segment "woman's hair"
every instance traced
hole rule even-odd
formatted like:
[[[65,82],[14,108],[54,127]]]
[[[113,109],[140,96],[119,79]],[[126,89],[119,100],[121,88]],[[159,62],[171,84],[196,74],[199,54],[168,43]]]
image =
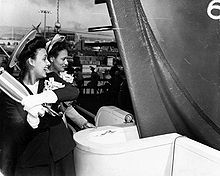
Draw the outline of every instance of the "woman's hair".
[[[25,46],[18,58],[18,64],[21,70],[20,75],[19,77],[22,78],[24,77],[24,75],[28,70],[27,62],[28,58],[30,58],[35,59],[38,49],[43,48],[47,47],[46,46],[46,41],[44,37],[42,36],[36,36],[33,40],[29,41]]]
[[[48,58],[54,57],[55,58],[58,56],[59,52],[66,49],[68,52],[68,45],[66,41],[64,40],[65,41],[61,41],[54,44],[52,48],[48,53]]]

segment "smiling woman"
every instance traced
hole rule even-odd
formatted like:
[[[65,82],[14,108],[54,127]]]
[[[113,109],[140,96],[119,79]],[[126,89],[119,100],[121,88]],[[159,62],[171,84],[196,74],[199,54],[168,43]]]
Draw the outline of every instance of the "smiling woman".
[[[35,39],[30,42],[29,43],[24,49],[22,53],[20,55],[18,59],[20,70],[21,68],[20,78],[23,79],[23,82],[28,85],[30,84],[34,84],[35,82],[41,78],[46,77],[46,73],[50,64],[48,60],[47,59],[47,55],[45,47],[45,39],[42,37],[36,37]],[[30,78],[30,74],[32,74],[34,75],[34,79],[32,80],[28,79]]]
[[[68,64],[67,60],[68,54],[68,45],[66,41],[65,40],[64,41],[65,37],[58,34],[54,36],[53,40],[47,43],[47,48],[48,56],[49,60],[51,63],[50,69],[58,74],[61,72],[64,72]]]
[[[3,139],[2,166],[4,176],[13,175],[55,175],[74,175],[73,151],[74,147],[74,142],[70,133],[66,127],[59,113],[59,106],[58,102],[74,100],[78,95],[78,89],[67,83],[54,73],[47,73],[50,63],[47,59],[46,44],[46,40],[41,36],[37,36],[27,43],[18,56],[18,64],[21,69],[20,77],[20,81],[30,94],[22,99],[21,103],[15,101],[10,97],[6,95],[3,96],[4,101],[3,110],[4,114],[3,131]],[[45,83],[53,77],[54,82],[58,82],[62,86],[54,90],[45,90]],[[56,116],[43,107],[50,104],[52,110],[58,112]]]
[[[49,61],[51,62],[50,69],[50,71],[54,72],[65,81],[75,85],[74,77],[66,72],[65,69],[66,69],[68,64],[67,60],[68,54],[68,46],[67,44],[64,36],[57,34],[47,43],[47,49]],[[94,125],[89,123],[86,119],[75,110],[71,104],[73,103],[71,102],[67,102],[60,104],[65,115],[63,118],[64,122],[73,130],[71,131],[75,132],[76,131],[72,126],[70,127],[70,122],[68,125],[67,120],[72,120],[70,121],[74,123],[73,127],[74,126],[77,125],[80,129],[94,127]]]

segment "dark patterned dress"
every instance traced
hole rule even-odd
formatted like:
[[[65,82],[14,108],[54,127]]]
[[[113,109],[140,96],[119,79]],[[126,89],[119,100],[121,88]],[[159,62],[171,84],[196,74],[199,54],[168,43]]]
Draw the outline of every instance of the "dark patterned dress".
[[[39,175],[40,176],[74,176],[75,174],[74,164],[73,151],[75,145],[72,137],[65,125],[62,119],[62,116],[53,116],[47,113],[42,117],[40,117],[40,121],[38,128],[34,129],[27,123],[27,112],[23,110],[23,107],[20,103],[16,102],[6,95],[4,95],[4,112],[3,133],[4,141],[3,139],[2,170],[5,176],[11,175],[22,176],[28,175],[33,176]],[[49,73],[48,77],[39,81],[38,89],[38,93],[42,92],[45,87],[45,81],[52,77],[53,77],[55,81],[61,83],[66,86],[52,91],[54,91],[58,98],[58,102],[50,107],[57,112],[59,112],[59,103],[65,101],[71,101],[77,98],[79,92],[77,88],[67,83],[54,73]],[[30,90],[24,85],[26,87],[30,94],[32,94]]]

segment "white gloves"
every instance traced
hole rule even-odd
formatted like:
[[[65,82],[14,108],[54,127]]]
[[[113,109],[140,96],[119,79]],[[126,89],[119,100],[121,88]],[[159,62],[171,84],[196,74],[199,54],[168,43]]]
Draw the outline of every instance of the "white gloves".
[[[40,124],[40,120],[38,116],[44,116],[45,112],[46,109],[41,105],[37,105],[39,106],[36,106],[28,110],[27,121],[31,127],[35,129],[36,127],[37,129],[39,122]]]
[[[39,94],[30,95],[25,97],[21,102],[21,103],[24,107],[24,111],[25,110],[29,112],[29,110],[38,105],[40,105],[44,103],[55,103],[58,99],[58,98],[55,93],[51,90],[47,90],[49,91],[45,91]]]
[[[55,103],[58,99],[55,93],[51,90],[47,91],[45,91],[39,94],[29,95],[22,99],[21,103],[24,107],[24,111],[25,109],[28,113],[27,117],[27,121],[33,129],[37,128],[39,123],[40,123],[40,120],[38,116],[44,116],[46,109],[40,104],[47,103]]]

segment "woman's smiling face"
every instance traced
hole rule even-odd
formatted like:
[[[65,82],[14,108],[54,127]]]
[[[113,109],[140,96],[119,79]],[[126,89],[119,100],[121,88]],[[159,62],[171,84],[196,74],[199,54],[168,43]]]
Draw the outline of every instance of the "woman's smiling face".
[[[46,77],[46,73],[48,72],[48,68],[50,65],[50,63],[47,58],[47,53],[45,48],[39,48],[36,53],[36,56],[34,60],[33,61],[33,68],[36,78],[40,79],[41,78]]]
[[[55,72],[59,72],[57,73],[65,71],[66,67],[67,67],[68,63],[67,59],[68,53],[66,49],[59,51],[58,55],[55,59],[54,57],[52,58],[51,59],[51,64]]]

